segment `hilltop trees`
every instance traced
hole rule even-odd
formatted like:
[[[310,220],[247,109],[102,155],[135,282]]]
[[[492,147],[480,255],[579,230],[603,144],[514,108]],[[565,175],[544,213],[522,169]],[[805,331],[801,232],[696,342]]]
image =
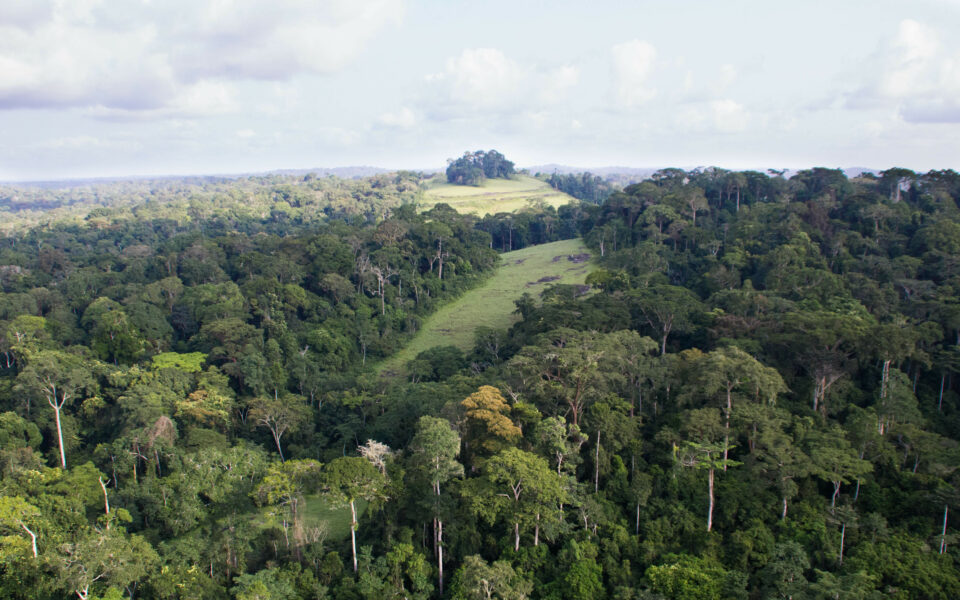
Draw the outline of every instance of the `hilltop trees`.
[[[484,179],[503,178],[510,178],[514,173],[514,163],[508,160],[500,153],[495,150],[487,151],[465,152],[463,156],[454,160],[450,160],[446,172],[447,182],[462,185],[479,185]]]

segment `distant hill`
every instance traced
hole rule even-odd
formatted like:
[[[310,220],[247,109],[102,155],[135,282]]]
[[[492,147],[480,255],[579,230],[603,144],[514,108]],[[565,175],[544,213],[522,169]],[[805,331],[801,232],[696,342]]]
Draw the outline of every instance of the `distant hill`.
[[[624,186],[647,179],[654,173],[669,166],[639,168],[635,167],[615,166],[589,168],[552,163],[547,164],[524,167],[530,174],[540,173],[546,175],[557,173],[562,175],[588,172]],[[854,178],[866,173],[879,174],[882,169],[857,166],[842,168],[847,178]],[[786,169],[783,176],[788,179],[800,171],[800,169]],[[702,165],[681,167],[684,171],[691,171],[695,169],[703,169],[707,167]],[[760,172],[768,172],[766,167],[751,169]],[[750,169],[734,169],[740,171]]]
[[[370,166],[348,166],[346,167],[324,168],[292,169],[282,169],[271,171],[265,174],[296,175],[306,175],[312,173],[318,176],[327,176],[331,175],[346,179],[352,179],[372,176],[397,171],[397,169],[388,169]]]
[[[578,167],[551,163],[550,164],[530,166],[524,168],[532,174],[541,173],[546,175],[557,173],[562,175],[588,172],[606,179],[638,181],[642,181],[660,169],[660,167],[654,167],[638,168],[621,166],[599,167],[594,168]]]
[[[313,173],[319,177],[334,176],[345,179],[354,179],[392,172],[397,170],[370,166],[347,166],[345,167],[323,168],[282,169],[260,172],[250,172],[223,174],[189,175],[156,175],[79,178],[33,181],[0,181],[0,184],[52,189],[63,189],[95,185],[134,182],[152,181],[156,182],[173,181],[191,184],[218,183],[248,177],[261,177],[275,175],[301,176]]]

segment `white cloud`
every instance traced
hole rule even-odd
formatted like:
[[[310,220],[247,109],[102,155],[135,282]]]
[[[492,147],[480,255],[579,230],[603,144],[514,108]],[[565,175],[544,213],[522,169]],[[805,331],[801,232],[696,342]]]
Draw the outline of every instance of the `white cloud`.
[[[107,139],[90,135],[77,135],[61,137],[35,142],[29,146],[29,150],[70,154],[80,154],[92,152],[111,151],[122,151],[129,152],[140,148],[140,144],[129,140]]]
[[[417,124],[417,116],[409,107],[401,107],[398,111],[383,113],[378,119],[378,123],[384,127],[402,129],[409,129],[413,127]]]
[[[909,122],[960,122],[960,46],[950,37],[951,46],[945,45],[938,29],[907,18],[900,23],[896,35],[884,43],[879,51],[863,69],[873,74],[846,98],[845,107],[854,109],[883,107],[894,108],[903,119]]]
[[[205,114],[221,111],[233,102],[224,96],[224,82],[253,79],[285,81],[299,74],[324,74],[343,69],[386,27],[401,21],[405,0],[329,0],[325,2],[278,0],[268,3],[251,0],[216,0],[199,5],[187,0],[136,3],[129,0],[87,0],[45,1],[5,0],[0,5],[0,108],[91,107],[158,115],[179,111],[184,114]]]
[[[86,113],[95,118],[107,120],[124,121],[146,120],[162,118],[190,118],[207,117],[237,112],[239,108],[233,86],[223,82],[201,81],[190,85],[186,85],[179,89],[160,106],[137,106],[129,107],[106,104],[99,104],[88,109]]]
[[[441,120],[496,114],[518,114],[522,112],[535,113],[565,100],[573,88],[579,83],[580,69],[574,65],[546,68],[520,63],[495,48],[472,48],[463,50],[459,55],[446,59],[443,72],[428,75],[425,79],[430,89],[428,97],[424,102],[430,115]]]
[[[565,65],[547,72],[544,76],[542,81],[540,97],[545,103],[552,104],[562,101],[567,95],[568,91],[574,87],[579,83],[580,73],[579,67],[572,65]]]
[[[518,99],[518,92],[526,77],[525,69],[497,49],[487,48],[465,49],[459,56],[447,60],[443,78],[449,82],[449,91],[450,99],[457,103],[475,107],[482,110],[494,110],[513,105]]]
[[[726,89],[735,83],[738,77],[738,70],[734,65],[728,64],[721,65],[718,84],[721,89]]]
[[[710,102],[710,110],[712,114],[713,124],[717,131],[728,133],[734,133],[744,131],[747,127],[749,119],[745,108],[740,104],[730,99],[724,99]]]
[[[740,133],[746,131],[751,120],[747,110],[743,105],[729,98],[689,103],[680,107],[676,112],[673,120],[677,128],[688,132],[703,133]]]
[[[648,101],[656,95],[656,90],[649,85],[648,80],[656,60],[657,54],[656,48],[648,42],[640,40],[632,40],[612,47],[613,84],[614,98],[617,105],[626,108],[633,107]]]

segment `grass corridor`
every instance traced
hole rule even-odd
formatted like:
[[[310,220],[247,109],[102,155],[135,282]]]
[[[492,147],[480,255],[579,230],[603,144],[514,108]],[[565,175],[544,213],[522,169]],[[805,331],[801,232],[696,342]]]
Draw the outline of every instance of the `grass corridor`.
[[[583,284],[591,266],[588,257],[588,250],[580,239],[571,239],[529,247],[501,255],[501,265],[495,274],[483,284],[443,307],[428,318],[419,332],[401,351],[377,365],[377,369],[381,374],[400,373],[407,362],[415,358],[419,353],[435,346],[454,345],[466,351],[473,347],[475,328],[482,326],[506,329],[517,320],[514,301],[526,291],[537,297],[549,284]]]

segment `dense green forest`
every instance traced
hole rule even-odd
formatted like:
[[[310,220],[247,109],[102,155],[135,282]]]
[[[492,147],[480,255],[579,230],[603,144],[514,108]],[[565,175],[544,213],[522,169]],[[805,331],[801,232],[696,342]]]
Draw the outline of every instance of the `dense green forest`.
[[[547,176],[537,174],[552,187],[579,199],[595,204],[602,204],[616,190],[616,186],[599,176],[586,172],[576,174],[563,174],[553,173]]]
[[[401,173],[356,180],[294,176],[111,184],[79,190],[3,187],[8,225],[0,244],[0,594],[3,598],[310,599],[452,598],[465,599],[960,598],[954,514],[960,499],[960,188],[960,173],[894,169],[849,180],[841,170],[816,168],[795,174],[667,169],[596,202],[473,218],[442,205],[418,213],[419,174]],[[472,352],[440,347],[423,353],[409,367],[416,377],[376,376],[375,363],[403,346],[430,311],[497,272],[498,252],[580,235],[598,256],[589,292],[565,285],[517,301],[517,323],[508,330],[478,329]]]

